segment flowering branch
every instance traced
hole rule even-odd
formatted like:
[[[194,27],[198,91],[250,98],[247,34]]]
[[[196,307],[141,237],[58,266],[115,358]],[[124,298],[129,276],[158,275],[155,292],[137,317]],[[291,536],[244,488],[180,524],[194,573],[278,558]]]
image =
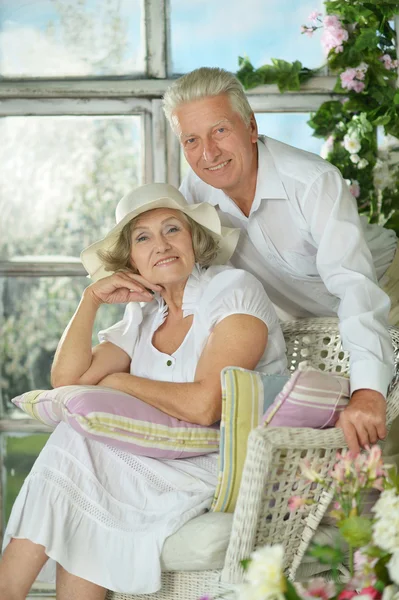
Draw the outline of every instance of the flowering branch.
[[[359,212],[367,215],[369,220],[394,229],[399,232],[399,91],[396,87],[398,63],[395,32],[390,24],[397,10],[397,3],[387,0],[327,0],[325,4],[326,16],[314,10],[308,17],[309,23],[301,27],[301,33],[311,38],[319,29],[329,71],[337,76],[335,88],[336,98],[323,103],[316,113],[312,114],[308,123],[314,130],[313,136],[326,139],[320,155],[339,168],[358,204]],[[292,63],[272,58],[272,64],[255,69],[247,58],[240,58],[237,76],[246,89],[262,84],[277,83],[280,91],[299,90],[302,83],[316,74],[317,70],[306,69],[298,60]],[[383,128],[386,138],[381,150],[377,148],[377,127]]]

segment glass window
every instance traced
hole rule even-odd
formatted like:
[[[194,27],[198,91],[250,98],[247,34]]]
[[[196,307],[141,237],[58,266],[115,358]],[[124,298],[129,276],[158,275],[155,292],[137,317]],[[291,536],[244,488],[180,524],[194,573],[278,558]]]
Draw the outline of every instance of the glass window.
[[[47,78],[129,75],[143,74],[145,66],[144,45],[141,22],[143,17],[141,0],[42,0],[14,0],[0,3],[0,75],[4,77]]]
[[[238,70],[238,57],[247,55],[256,68],[270,62],[271,58],[279,58],[292,62],[299,59],[306,67],[320,67],[324,61],[319,32],[310,38],[300,33],[300,26],[307,23],[309,14],[316,9],[322,12],[323,0],[305,0],[301,2],[297,0],[220,0],[216,3],[199,0],[171,0],[171,48],[173,73],[184,73],[201,66],[222,67],[233,72]]]
[[[306,123],[310,118],[310,114],[300,113],[256,113],[259,134],[263,134],[295,147],[314,153],[319,154],[325,139],[313,137],[313,129]]]
[[[3,410],[11,416],[23,416],[11,403],[12,398],[29,390],[40,389],[51,389],[50,378],[50,368],[58,342],[77,306],[84,288],[90,283],[84,276],[80,277],[39,277],[35,278],[15,277],[0,278],[0,394]],[[99,310],[93,329],[93,345],[98,343],[97,332],[115,323],[122,317],[125,305],[117,304],[102,306]]]
[[[20,490],[25,479],[29,473],[38,455],[48,439],[48,434],[28,434],[11,432],[0,434],[0,451],[3,457],[3,471],[2,475],[3,487],[3,515],[1,515],[4,527],[9,518],[13,504]]]
[[[0,260],[9,260],[16,257],[35,255],[59,255],[79,257],[81,250],[101,237],[115,224],[114,218],[116,202],[129,190],[142,183],[142,169],[141,116],[123,117],[6,117],[0,121],[0,212]]]

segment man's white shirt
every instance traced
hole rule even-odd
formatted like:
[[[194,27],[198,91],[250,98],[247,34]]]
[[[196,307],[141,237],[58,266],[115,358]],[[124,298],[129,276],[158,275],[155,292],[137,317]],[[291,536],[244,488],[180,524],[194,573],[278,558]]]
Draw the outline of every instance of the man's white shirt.
[[[261,135],[258,141],[258,172],[256,193],[248,218],[224,192],[205,183],[190,169],[179,188],[189,203],[208,202],[218,207],[223,225],[238,227],[242,230],[239,243],[231,261],[234,266],[251,272],[261,281],[269,297],[275,305],[293,317],[326,316],[338,315],[343,346],[351,355],[351,391],[364,388],[377,390],[385,396],[393,373],[393,351],[387,324],[390,300],[377,283],[391,263],[397,247],[396,233],[376,225],[369,225],[364,217],[359,217],[356,203],[338,169],[318,156],[292,147]]]

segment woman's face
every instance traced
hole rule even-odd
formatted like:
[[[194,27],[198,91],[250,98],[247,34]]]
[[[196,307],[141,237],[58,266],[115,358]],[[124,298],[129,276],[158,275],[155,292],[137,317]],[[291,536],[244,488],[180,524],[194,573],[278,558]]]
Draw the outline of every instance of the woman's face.
[[[132,231],[131,248],[131,260],[133,265],[145,279],[153,283],[164,285],[176,283],[186,280],[191,273],[195,263],[195,259],[190,228],[181,211],[167,208],[159,208],[143,213],[136,222]]]

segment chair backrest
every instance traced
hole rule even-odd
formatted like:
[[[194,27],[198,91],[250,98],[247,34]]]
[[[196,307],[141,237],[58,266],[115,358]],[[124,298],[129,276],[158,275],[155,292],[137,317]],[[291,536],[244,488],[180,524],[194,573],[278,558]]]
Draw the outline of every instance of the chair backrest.
[[[322,370],[343,375],[349,375],[349,353],[342,348],[338,318],[329,317],[327,318],[305,318],[283,323],[282,327],[287,348],[287,363],[290,371],[297,369],[299,363],[306,360],[316,367]],[[392,392],[399,382],[399,328],[391,326],[389,330],[393,347],[395,371],[388,391],[387,414],[387,422],[391,423],[399,413],[399,404],[396,397],[398,392],[393,396]]]
[[[326,371],[338,373],[343,375],[349,373],[349,354],[342,349],[338,323],[338,318],[307,318],[283,323],[282,327],[287,348],[288,367],[292,372],[297,368],[299,363],[306,360],[310,362],[313,366]]]

